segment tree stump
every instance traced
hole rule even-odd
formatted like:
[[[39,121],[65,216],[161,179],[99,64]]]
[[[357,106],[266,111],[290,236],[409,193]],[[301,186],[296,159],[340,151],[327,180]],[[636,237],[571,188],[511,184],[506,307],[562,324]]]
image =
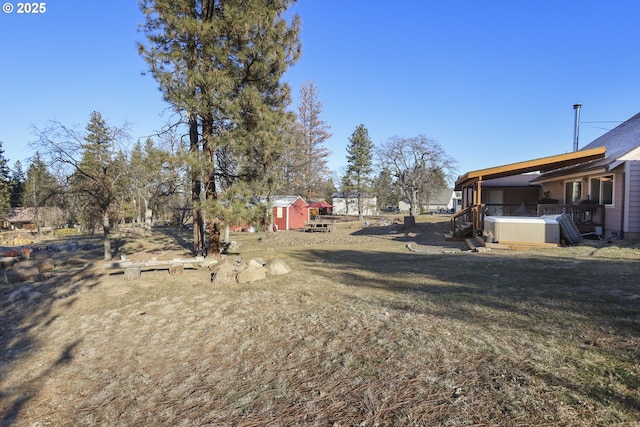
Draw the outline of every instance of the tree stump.
[[[184,270],[184,268],[182,264],[174,264],[176,265],[171,265],[169,269],[169,273],[171,276],[182,275]]]
[[[44,259],[42,260],[38,260],[37,265],[38,268],[40,272],[52,270],[54,269],[54,264],[52,259]]]
[[[140,278],[141,274],[141,269],[137,267],[130,267],[125,270],[125,279],[128,280],[134,280]]]
[[[409,229],[415,227],[416,222],[415,221],[415,217],[413,216],[404,216],[404,227],[405,229]]]

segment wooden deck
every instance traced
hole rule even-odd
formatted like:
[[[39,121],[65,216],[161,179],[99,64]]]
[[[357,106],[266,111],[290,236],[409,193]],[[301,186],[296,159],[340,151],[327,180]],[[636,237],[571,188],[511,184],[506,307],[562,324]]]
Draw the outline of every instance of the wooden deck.
[[[514,242],[504,241],[493,243],[484,242],[481,237],[477,236],[478,237],[465,239],[466,246],[472,251],[483,252],[491,249],[506,250],[525,250],[560,247],[561,245],[554,243],[545,243],[523,242]]]

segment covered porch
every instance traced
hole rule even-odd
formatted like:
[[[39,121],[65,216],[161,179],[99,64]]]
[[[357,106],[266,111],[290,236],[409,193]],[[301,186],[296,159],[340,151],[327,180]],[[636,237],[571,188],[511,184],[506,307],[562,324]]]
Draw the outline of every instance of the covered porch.
[[[582,233],[593,232],[595,228],[604,224],[604,206],[588,204],[566,204],[560,200],[551,198],[543,186],[532,186],[529,190],[523,186],[519,202],[514,197],[490,198],[490,191],[485,190],[485,183],[491,180],[495,181],[500,178],[511,177],[536,172],[547,172],[603,158],[606,152],[604,146],[592,149],[573,152],[484,169],[467,172],[456,180],[455,190],[462,192],[462,209],[451,217],[450,236],[459,238],[476,235],[484,229],[484,217],[488,214],[494,216],[537,216],[569,213]]]

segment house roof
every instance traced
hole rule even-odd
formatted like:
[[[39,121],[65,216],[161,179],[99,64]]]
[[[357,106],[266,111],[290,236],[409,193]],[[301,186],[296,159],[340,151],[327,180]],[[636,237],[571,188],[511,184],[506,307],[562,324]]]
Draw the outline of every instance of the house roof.
[[[604,157],[582,164],[564,168],[546,173],[540,176],[539,180],[543,180],[555,176],[569,174],[579,171],[597,169],[605,167],[611,169],[619,159],[636,148],[640,147],[640,112],[633,117],[596,139],[577,152],[580,152],[592,149],[595,147],[606,147],[606,154]]]
[[[434,194],[430,197],[429,204],[432,205],[447,205],[451,201],[454,191],[452,188],[445,188]]]
[[[604,157],[606,153],[606,147],[596,147],[588,149],[586,147],[583,150],[562,154],[540,158],[489,168],[471,171],[459,177],[455,185],[455,189],[461,189],[463,185],[467,185],[481,180],[498,178],[537,171],[545,172],[577,164],[586,162]]]
[[[341,192],[337,192],[333,194],[332,193],[332,198],[357,198],[359,193],[355,192],[351,192],[345,195],[345,193]],[[366,192],[362,192],[361,194],[363,198],[374,198],[375,196],[370,194]]]
[[[640,145],[640,112],[633,117],[624,122],[615,128],[604,134],[584,147],[581,151],[596,147],[606,147],[607,153],[603,161],[614,160],[629,152]]]
[[[11,208],[8,214],[5,219],[8,223],[29,223],[35,221],[36,213],[36,209],[29,207],[18,207],[14,208]]]
[[[498,188],[515,187],[529,187],[535,184],[531,182],[541,175],[537,173],[534,174],[528,173],[526,174],[515,175],[486,180],[483,180],[482,184],[483,188],[500,187]]]
[[[315,202],[308,205],[310,209],[311,208],[330,208],[334,206],[330,204],[325,201],[317,201],[319,202]]]
[[[297,199],[301,199],[306,205],[306,203],[302,197],[298,196],[283,196],[276,198],[272,203],[273,208],[274,207],[288,207],[292,205],[296,202]]]

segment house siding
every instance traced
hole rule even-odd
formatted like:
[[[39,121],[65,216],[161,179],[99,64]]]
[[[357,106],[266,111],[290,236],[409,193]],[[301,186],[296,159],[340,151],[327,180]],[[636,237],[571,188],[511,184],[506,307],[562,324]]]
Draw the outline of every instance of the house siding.
[[[358,215],[358,198],[348,198],[348,207],[347,204],[347,199],[340,197],[334,197],[332,201],[333,207],[333,213],[337,215]],[[376,198],[374,197],[372,198],[363,198],[363,215],[367,216],[376,215]]]
[[[622,219],[625,201],[624,192],[624,180],[625,175],[619,171],[614,171],[614,185],[613,206],[605,206],[605,226],[603,232],[603,237],[611,236],[613,233],[618,235],[623,231]]]
[[[628,177],[625,190],[627,203],[625,211],[626,216],[624,226],[625,238],[630,239],[640,239],[640,160],[630,160],[626,162],[626,177]]]
[[[274,205],[272,210],[273,220],[278,230],[302,229],[309,220],[309,212],[308,205],[301,197],[293,198],[296,196],[290,196],[277,199],[273,202]]]

